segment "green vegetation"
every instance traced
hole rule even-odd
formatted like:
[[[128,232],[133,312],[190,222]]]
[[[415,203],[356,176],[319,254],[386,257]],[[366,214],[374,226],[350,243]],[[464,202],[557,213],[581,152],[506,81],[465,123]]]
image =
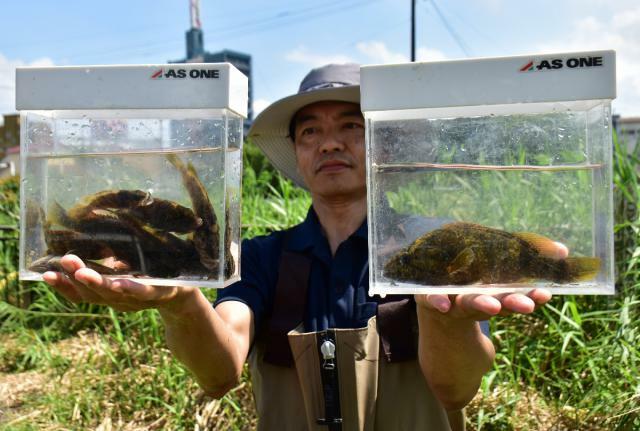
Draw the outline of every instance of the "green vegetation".
[[[70,304],[41,283],[20,284],[17,280],[18,231],[4,228],[0,233],[0,430],[93,429],[212,430],[254,429],[255,419],[247,372],[239,386],[219,401],[206,398],[164,345],[162,323],[157,312],[117,313],[105,307]],[[492,335],[498,354],[494,369],[486,376],[478,395],[468,409],[469,430],[570,430],[574,429],[629,430],[640,429],[640,289],[640,222],[637,205],[639,195],[640,145],[630,156],[616,145],[615,182],[617,295],[612,297],[555,297],[548,306],[531,315],[493,319]],[[310,201],[308,195],[274,172],[254,146],[245,145],[242,222],[244,237],[250,237],[297,223],[304,217]],[[16,178],[0,183],[0,225],[16,225],[18,217]]]

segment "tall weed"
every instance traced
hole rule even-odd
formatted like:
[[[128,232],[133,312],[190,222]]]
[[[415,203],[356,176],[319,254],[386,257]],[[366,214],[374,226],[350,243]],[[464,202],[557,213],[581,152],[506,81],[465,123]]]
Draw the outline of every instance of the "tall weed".
[[[638,265],[640,254],[640,222],[637,204],[639,196],[640,143],[631,152],[614,136],[615,153],[614,168],[615,244],[617,276],[616,296],[572,296],[556,297],[536,314],[492,321],[492,337],[498,350],[494,370],[484,379],[480,401],[474,407],[473,428],[478,429],[580,429],[631,430],[640,429],[640,347],[640,276]],[[507,419],[518,415],[523,402],[522,397],[529,397],[532,391],[538,398],[536,402],[541,412],[554,412],[549,423],[533,422],[530,428],[523,426],[519,419]]]
[[[243,385],[218,402],[204,398],[184,368],[175,361],[164,346],[162,322],[156,312],[118,313],[105,307],[70,304],[42,283],[20,284],[17,279],[17,232],[10,229],[0,232],[0,299],[0,337],[11,342],[0,343],[0,371],[7,373],[35,370],[45,371],[55,384],[39,399],[26,400],[28,411],[41,411],[41,416],[7,429],[93,429],[108,419],[116,423],[180,430],[195,429],[251,429],[256,423],[247,377],[243,375]],[[640,145],[628,155],[615,139],[615,234],[617,281],[615,297],[557,297],[546,307],[532,315],[495,319],[492,323],[492,338],[498,351],[494,368],[484,379],[479,396],[468,409],[469,428],[479,430],[599,429],[614,430],[640,430],[639,410],[640,398],[640,267],[639,215],[637,205],[639,195]],[[248,238],[297,223],[305,217],[310,201],[308,194],[280,176],[253,145],[247,144],[245,148],[243,186],[243,237]],[[17,178],[0,185],[0,224],[17,224]],[[68,356],[56,351],[59,345],[73,339],[87,344],[84,356]],[[29,292],[29,307],[22,298]],[[90,343],[87,334],[96,334]]]

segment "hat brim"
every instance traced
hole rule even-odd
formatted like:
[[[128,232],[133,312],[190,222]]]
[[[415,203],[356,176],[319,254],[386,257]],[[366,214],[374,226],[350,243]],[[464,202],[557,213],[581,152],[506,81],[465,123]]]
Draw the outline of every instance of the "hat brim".
[[[289,96],[273,103],[259,114],[252,124],[248,136],[261,150],[273,165],[278,170],[300,187],[307,189],[303,178],[297,170],[295,153],[293,142],[289,136],[289,124],[294,114],[302,108],[310,104],[323,101],[340,101],[360,104],[360,87],[356,85],[321,89]]]

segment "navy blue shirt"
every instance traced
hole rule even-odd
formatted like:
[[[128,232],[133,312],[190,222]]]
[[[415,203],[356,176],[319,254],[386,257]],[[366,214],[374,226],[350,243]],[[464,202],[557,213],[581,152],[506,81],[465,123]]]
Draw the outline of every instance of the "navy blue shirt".
[[[346,240],[338,246],[336,253],[332,258],[330,247],[314,211],[311,207],[304,222],[292,228],[286,250],[304,253],[311,258],[311,264],[304,322],[305,331],[319,331],[331,328],[356,328],[366,326],[368,319],[376,314],[378,297],[368,297],[368,242],[366,221]],[[284,244],[284,231],[278,231],[266,236],[262,236],[243,241],[241,256],[241,280],[219,291],[216,304],[229,300],[236,300],[247,304],[254,313],[257,333],[264,324],[272,310],[278,276],[279,263]]]
[[[366,220],[349,238],[340,244],[333,257],[327,240],[323,233],[315,211],[311,207],[306,218],[302,223],[290,229],[289,241],[285,248],[289,251],[300,252],[311,258],[311,264],[304,320],[304,330],[308,332],[324,330],[330,328],[358,328],[366,326],[368,320],[376,314],[379,296],[369,297],[368,292],[369,277],[368,264],[368,237]],[[265,236],[260,236],[242,242],[241,263],[241,280],[219,291],[215,305],[225,301],[233,300],[242,302],[249,306],[254,313],[256,333],[260,333],[273,308],[281,253],[284,249],[285,231],[278,231]],[[485,321],[481,325],[484,333],[488,334],[488,327]]]

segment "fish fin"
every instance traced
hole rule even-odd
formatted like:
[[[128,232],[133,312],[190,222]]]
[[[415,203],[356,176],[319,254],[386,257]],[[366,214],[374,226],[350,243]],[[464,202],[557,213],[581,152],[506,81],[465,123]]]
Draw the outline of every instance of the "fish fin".
[[[58,225],[70,228],[74,228],[74,224],[64,208],[58,203],[54,201],[49,207],[48,216],[48,222]]]
[[[601,264],[601,260],[596,257],[574,257],[565,259],[568,266],[568,273],[571,281],[585,281],[593,279],[597,275],[600,270]]]
[[[554,256],[558,254],[558,246],[556,242],[551,239],[541,235],[535,233],[527,232],[514,232],[513,235],[523,240],[535,248],[541,255],[546,256]]]
[[[475,253],[471,247],[467,247],[458,254],[447,268],[448,273],[453,276],[467,272],[471,267],[475,261]]]

